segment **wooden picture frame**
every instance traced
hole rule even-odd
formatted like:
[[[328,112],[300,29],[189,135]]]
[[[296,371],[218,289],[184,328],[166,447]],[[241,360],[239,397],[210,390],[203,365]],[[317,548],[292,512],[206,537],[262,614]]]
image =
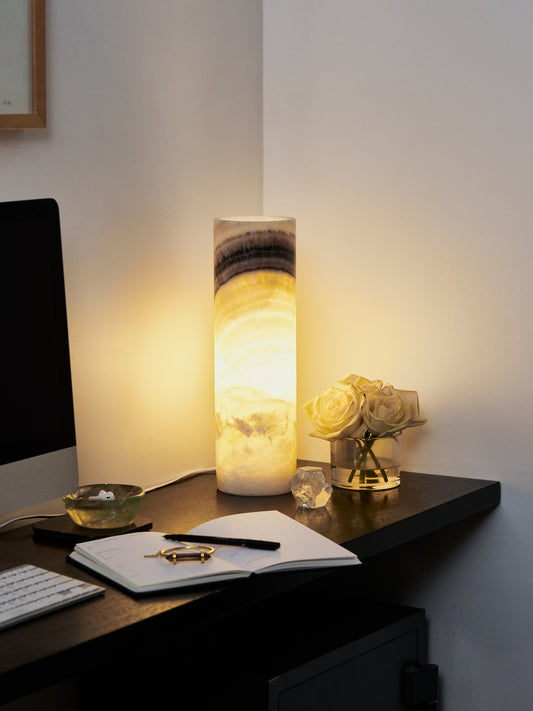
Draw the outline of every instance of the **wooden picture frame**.
[[[45,40],[45,0],[26,0],[27,6],[20,0],[0,4],[0,42],[8,54],[7,61],[3,62],[5,69],[0,86],[0,129],[29,129],[46,127],[46,69]],[[22,41],[22,46],[11,38],[16,34],[11,30],[14,23],[23,37],[27,37],[27,47]],[[13,112],[13,105],[17,108],[19,112]]]

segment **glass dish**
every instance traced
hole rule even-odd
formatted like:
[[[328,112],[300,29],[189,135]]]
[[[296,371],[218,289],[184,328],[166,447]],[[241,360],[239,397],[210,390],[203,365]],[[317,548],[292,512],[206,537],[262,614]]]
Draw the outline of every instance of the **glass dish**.
[[[142,504],[145,493],[143,488],[135,485],[117,484],[93,484],[79,487],[74,493],[62,497],[67,513],[75,524],[82,527],[94,529],[110,529],[126,527],[133,522]]]

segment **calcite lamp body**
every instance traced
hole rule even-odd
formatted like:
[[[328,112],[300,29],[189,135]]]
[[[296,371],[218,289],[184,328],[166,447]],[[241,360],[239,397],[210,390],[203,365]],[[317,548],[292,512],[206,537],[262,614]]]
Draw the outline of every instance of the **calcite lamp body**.
[[[215,279],[214,315],[216,448],[216,472],[218,489],[227,493],[242,495],[269,495],[285,493],[290,489],[290,479],[296,468],[296,305],[295,282],[295,221],[291,218],[237,218],[215,219],[214,230]]]

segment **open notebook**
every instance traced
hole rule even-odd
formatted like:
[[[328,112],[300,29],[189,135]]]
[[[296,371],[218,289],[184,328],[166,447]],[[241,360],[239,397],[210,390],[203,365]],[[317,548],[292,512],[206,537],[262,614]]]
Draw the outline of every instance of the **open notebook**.
[[[215,552],[206,562],[188,561],[174,564],[162,557],[145,557],[180,543],[166,540],[163,533],[150,531],[108,537],[77,544],[69,557],[70,560],[97,573],[133,593],[138,594],[247,577],[256,574],[286,570],[354,565],[360,563],[356,555],[306,526],[277,511],[262,511],[219,517],[186,532],[192,534],[280,541],[280,547],[275,551],[214,544]]]

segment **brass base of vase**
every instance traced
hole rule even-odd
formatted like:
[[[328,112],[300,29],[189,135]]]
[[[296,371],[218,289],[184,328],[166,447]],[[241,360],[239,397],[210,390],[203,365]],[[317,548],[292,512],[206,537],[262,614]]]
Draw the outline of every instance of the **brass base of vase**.
[[[332,465],[332,485],[336,487],[350,490],[373,491],[378,491],[391,489],[400,485],[400,467],[386,469],[386,478],[384,478],[380,470],[349,470],[337,467]]]

